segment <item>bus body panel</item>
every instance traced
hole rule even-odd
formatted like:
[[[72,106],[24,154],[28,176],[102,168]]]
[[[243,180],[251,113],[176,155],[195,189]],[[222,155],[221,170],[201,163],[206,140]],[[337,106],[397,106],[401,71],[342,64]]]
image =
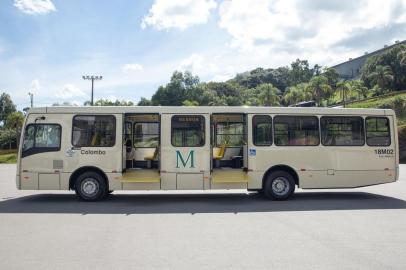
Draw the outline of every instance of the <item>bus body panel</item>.
[[[93,167],[101,169],[108,178],[110,190],[152,190],[199,189],[261,189],[264,176],[268,169],[277,165],[289,166],[298,174],[300,188],[347,188],[392,182],[398,180],[398,151],[396,118],[392,110],[343,109],[305,108],[255,108],[233,107],[197,107],[193,108],[167,107],[93,107],[61,108],[54,107],[50,108],[36,108],[30,111],[25,120],[24,126],[35,123],[59,124],[62,128],[61,145],[59,151],[34,154],[22,158],[21,142],[17,163],[16,186],[20,189],[31,189],[68,190],[71,174],[82,167]],[[320,142],[319,146],[277,146],[273,143],[269,146],[257,146],[253,144],[252,129],[252,116],[257,115],[268,115],[273,118],[277,115],[313,115],[319,117],[326,115],[335,115],[339,116],[358,115],[364,118],[368,116],[385,116],[389,118],[391,129],[391,145],[383,147],[359,146],[323,146]],[[124,165],[123,117],[126,112],[148,112],[161,114],[160,183],[125,183],[121,182]],[[211,144],[210,117],[211,113],[224,113],[226,112],[247,113],[247,146],[244,150],[244,164],[247,168],[248,183],[212,183],[211,178],[212,149]],[[74,115],[114,115],[116,119],[116,135],[114,147],[74,147],[72,143],[72,123]],[[205,144],[201,147],[174,147],[171,142],[171,121],[172,115],[202,115],[205,120]],[[45,120],[37,119],[45,115]],[[24,131],[20,139],[23,143]]]

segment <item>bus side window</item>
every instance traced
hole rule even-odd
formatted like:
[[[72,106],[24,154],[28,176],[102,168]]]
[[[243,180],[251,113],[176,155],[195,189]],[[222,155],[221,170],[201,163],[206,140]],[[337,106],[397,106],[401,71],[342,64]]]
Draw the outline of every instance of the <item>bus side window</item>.
[[[58,124],[29,124],[25,130],[22,149],[22,157],[45,152],[59,151],[61,146],[61,126]]]
[[[367,117],[366,120],[366,139],[368,146],[388,146],[391,144],[390,133],[389,123],[389,119],[385,117]]]
[[[314,116],[274,116],[274,135],[275,145],[280,146],[315,146],[319,145],[319,125],[318,118]]]
[[[176,147],[197,147],[204,146],[205,142],[205,120],[203,116],[189,115],[173,115],[171,122],[171,137],[172,145]]]
[[[116,131],[116,118],[112,115],[77,115],[73,117],[72,136],[72,145],[76,147],[112,147],[115,145]]]
[[[326,146],[360,146],[364,145],[365,141],[364,136],[364,122],[362,117],[348,116],[321,116],[321,122],[322,144]]]
[[[272,120],[270,116],[266,115],[256,115],[252,117],[253,129],[253,144],[257,146],[270,146],[272,143]]]
[[[25,151],[29,149],[34,147],[34,134],[35,126],[33,125],[28,125],[25,130],[23,142],[22,151]]]

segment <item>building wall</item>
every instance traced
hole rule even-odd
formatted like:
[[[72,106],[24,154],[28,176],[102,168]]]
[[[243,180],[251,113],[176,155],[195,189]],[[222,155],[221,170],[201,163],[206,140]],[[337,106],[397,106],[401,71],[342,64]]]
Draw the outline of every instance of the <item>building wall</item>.
[[[395,43],[395,44],[383,48],[356,58],[350,60],[331,67],[333,68],[337,71],[340,76],[341,80],[342,79],[350,80],[357,79],[360,77],[361,70],[367,59],[372,56],[380,54],[394,47],[395,46],[402,44],[406,44],[406,40],[404,41]]]

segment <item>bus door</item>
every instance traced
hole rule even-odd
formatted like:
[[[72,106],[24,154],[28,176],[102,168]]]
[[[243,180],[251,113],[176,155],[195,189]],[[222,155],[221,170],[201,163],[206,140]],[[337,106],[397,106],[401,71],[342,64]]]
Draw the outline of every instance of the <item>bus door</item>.
[[[178,189],[182,190],[201,189],[210,189],[210,184],[209,178],[210,174],[210,149],[209,132],[210,118],[209,114],[161,114],[161,189]]]
[[[275,165],[276,157],[281,155],[274,150],[276,149],[272,147],[272,119],[270,114],[247,114],[247,120],[248,124],[247,143],[248,147],[247,152],[248,167],[247,171],[249,180],[248,188],[257,189],[262,187],[262,177],[271,164]]]
[[[160,117],[158,113],[139,113],[135,114],[126,114],[124,121],[124,132],[123,136],[124,144],[125,169],[123,175],[122,182],[129,183],[124,186],[129,188],[130,185],[137,186],[141,185],[156,189],[159,188],[160,178],[159,171],[160,153]]]
[[[62,135],[66,133],[64,120],[64,116],[53,114],[30,114],[26,121],[21,149],[20,170],[20,181],[21,189],[30,189],[55,190],[60,189],[60,175],[63,168],[63,161],[61,156],[65,155],[60,151],[64,151],[64,141]]]
[[[225,188],[229,187],[238,188],[247,188],[247,183],[248,179],[247,174],[248,163],[247,154],[247,121],[245,114],[225,113],[221,113],[217,114],[213,114],[211,118],[211,137],[212,151],[211,155],[212,167],[212,188]]]

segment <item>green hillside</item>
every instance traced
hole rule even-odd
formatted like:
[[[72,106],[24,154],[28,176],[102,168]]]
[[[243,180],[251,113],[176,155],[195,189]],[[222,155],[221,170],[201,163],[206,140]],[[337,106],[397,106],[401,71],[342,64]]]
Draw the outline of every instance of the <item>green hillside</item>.
[[[402,163],[406,163],[406,93],[403,92],[398,94],[378,97],[364,101],[357,102],[349,104],[347,107],[356,108],[385,108],[392,109],[396,112],[397,118],[398,130],[398,134],[400,153],[400,158]]]
[[[355,102],[347,105],[347,107],[352,108],[368,108],[393,109],[396,113],[397,116],[398,126],[406,125],[406,93],[402,91],[402,93],[389,95],[385,96],[380,96],[370,99],[363,101]]]

